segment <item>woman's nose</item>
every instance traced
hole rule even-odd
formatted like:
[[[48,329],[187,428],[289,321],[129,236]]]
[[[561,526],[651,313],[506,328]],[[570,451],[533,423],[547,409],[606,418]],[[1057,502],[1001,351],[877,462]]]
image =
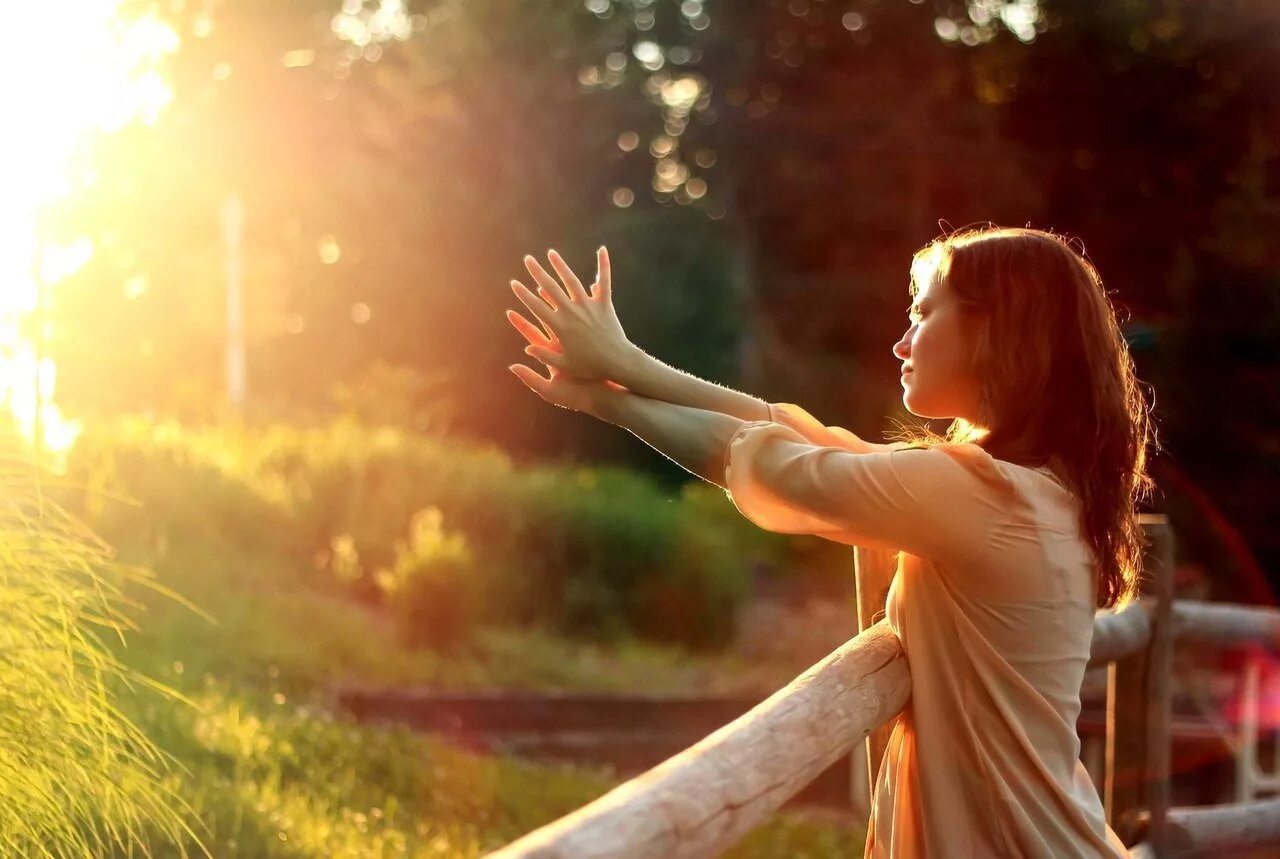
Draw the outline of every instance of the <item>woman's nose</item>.
[[[893,347],[892,352],[899,358],[905,360],[909,357],[910,352],[909,347],[909,337],[905,334]]]

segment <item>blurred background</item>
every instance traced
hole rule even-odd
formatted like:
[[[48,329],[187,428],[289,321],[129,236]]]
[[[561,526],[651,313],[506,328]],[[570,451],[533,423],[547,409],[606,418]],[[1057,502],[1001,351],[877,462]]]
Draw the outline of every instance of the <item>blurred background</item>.
[[[680,368],[876,438],[905,419],[891,348],[906,326],[910,254],[942,231],[985,222],[1052,229],[1079,239],[1101,272],[1153,401],[1162,445],[1152,509],[1170,514],[1178,540],[1179,589],[1190,596],[1271,605],[1280,555],[1275,496],[1280,456],[1280,7],[1269,0],[1129,0],[1094,4],[1036,0],[573,0],[67,0],[5,8],[12,39],[0,56],[0,87],[10,108],[0,173],[0,399],[7,422],[50,470],[45,489],[112,547],[114,563],[146,568],[169,593],[129,591],[138,630],[110,647],[128,664],[203,702],[197,711],[164,699],[130,705],[147,732],[193,769],[182,777],[217,855],[475,855],[591,799],[603,783],[547,788],[548,771],[431,746],[417,734],[325,727],[337,685],[769,693],[856,632],[848,549],[755,531],[717,488],[694,480],[625,431],[547,405],[506,371],[526,345],[503,318],[525,255],[557,248],[584,281],[594,275],[594,248],[609,246],[618,315],[634,343]],[[861,848],[861,834],[779,819],[743,844],[744,856]],[[781,605],[838,606],[832,622],[786,621]]]

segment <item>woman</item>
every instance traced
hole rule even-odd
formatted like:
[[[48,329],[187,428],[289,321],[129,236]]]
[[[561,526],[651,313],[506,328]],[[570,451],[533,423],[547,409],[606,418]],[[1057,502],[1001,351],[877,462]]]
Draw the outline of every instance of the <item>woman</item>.
[[[507,318],[531,344],[525,351],[550,367],[549,379],[520,364],[511,370],[543,399],[623,426],[688,470],[725,488],[743,515],[772,532],[815,534],[842,543],[902,550],[885,611],[911,666],[912,696],[892,731],[875,787],[866,857],[1112,857],[1129,855],[1106,821],[1099,797],[1081,761],[1075,726],[1096,608],[1118,608],[1135,598],[1141,548],[1136,506],[1152,488],[1144,467],[1153,432],[1125,343],[1095,268],[1057,235],[1036,230],[985,228],[941,237],[916,253],[911,270],[910,326],[892,350],[902,362],[903,403],[915,416],[954,419],[946,436],[876,445],[840,427],[825,427],[795,404],[765,402],[670,369],[628,342],[612,308],[608,255],[598,250],[598,279],[589,295],[558,254],[549,255],[564,287],[526,256],[539,296],[513,280],[513,289],[546,330],[510,310]]]

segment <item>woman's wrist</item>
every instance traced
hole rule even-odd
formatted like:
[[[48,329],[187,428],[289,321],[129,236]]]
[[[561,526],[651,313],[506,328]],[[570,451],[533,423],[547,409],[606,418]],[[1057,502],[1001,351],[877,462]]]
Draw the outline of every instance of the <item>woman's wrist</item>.
[[[616,424],[618,423],[618,408],[620,401],[630,394],[628,390],[611,381],[606,381],[593,391],[590,407],[588,413],[600,420]]]
[[[636,389],[645,369],[645,362],[653,359],[635,344],[628,341],[620,351],[609,376],[611,380],[628,389]]]

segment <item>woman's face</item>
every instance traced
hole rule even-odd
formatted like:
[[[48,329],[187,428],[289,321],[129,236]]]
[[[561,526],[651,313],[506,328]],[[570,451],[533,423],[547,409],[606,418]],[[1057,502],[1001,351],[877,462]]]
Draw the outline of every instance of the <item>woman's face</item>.
[[[893,348],[893,354],[903,361],[902,385],[904,406],[913,414],[923,418],[962,418],[978,423],[979,384],[970,367],[973,345],[972,325],[952,293],[939,285],[936,278],[928,278],[918,293],[910,313],[911,326]]]

